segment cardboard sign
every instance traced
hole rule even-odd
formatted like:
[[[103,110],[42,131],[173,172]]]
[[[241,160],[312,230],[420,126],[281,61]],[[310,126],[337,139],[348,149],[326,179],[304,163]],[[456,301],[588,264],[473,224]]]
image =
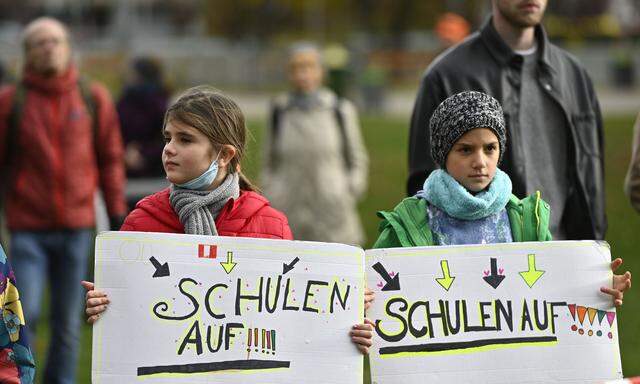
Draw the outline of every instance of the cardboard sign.
[[[610,296],[600,293],[598,288],[611,285],[610,252],[607,244],[590,241],[519,243],[487,245],[366,250],[367,285],[376,291],[376,303],[367,316],[376,323],[371,359],[372,382],[378,384],[395,383],[509,383],[516,382],[539,383],[578,383],[601,382],[622,377],[616,315]]]
[[[96,289],[105,291],[112,303],[94,327],[92,373],[93,383],[248,383],[362,383],[362,356],[351,342],[348,334],[352,326],[363,321],[364,253],[361,249],[345,245],[274,240],[124,232],[106,232],[96,239]]]

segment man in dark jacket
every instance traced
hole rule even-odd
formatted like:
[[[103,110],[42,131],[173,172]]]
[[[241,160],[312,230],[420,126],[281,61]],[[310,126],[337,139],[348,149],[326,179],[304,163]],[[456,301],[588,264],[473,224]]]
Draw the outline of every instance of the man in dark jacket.
[[[0,177],[7,224],[10,232],[10,254],[19,286],[26,320],[33,329],[38,321],[43,290],[48,289],[51,299],[51,341],[43,383],[74,383],[80,327],[83,292],[79,282],[84,279],[93,242],[93,228],[95,224],[94,195],[98,187],[102,190],[113,228],[117,229],[125,214],[123,150],[117,115],[107,90],[94,82],[83,84],[71,59],[71,49],[66,28],[58,20],[42,18],[32,22],[24,29],[23,40],[25,66],[19,84],[0,89]]]
[[[510,144],[506,149],[502,167],[512,179],[514,195],[525,196],[540,190],[552,209],[550,226],[554,239],[603,239],[607,228],[604,193],[604,147],[602,122],[599,105],[589,76],[573,56],[549,42],[540,23],[546,7],[547,0],[492,0],[492,16],[483,27],[460,44],[448,50],[434,60],[425,73],[415,103],[410,130],[409,177],[407,186],[409,195],[415,194],[435,165],[429,155],[429,119],[439,103],[449,96],[465,90],[483,91],[497,98],[503,106]]]

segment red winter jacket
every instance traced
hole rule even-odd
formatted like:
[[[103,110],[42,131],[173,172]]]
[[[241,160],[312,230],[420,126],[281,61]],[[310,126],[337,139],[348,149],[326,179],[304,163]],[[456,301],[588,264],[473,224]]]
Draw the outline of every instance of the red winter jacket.
[[[107,90],[98,84],[92,83],[90,88],[96,107],[98,145],[94,144],[94,126],[78,85],[78,71],[72,66],[65,74],[48,79],[26,70],[23,80],[26,90],[13,155],[16,166],[9,172],[10,180],[0,180],[1,185],[10,187],[5,203],[8,225],[11,230],[40,230],[73,229],[95,226],[94,195],[98,185],[103,193],[110,217],[124,216],[126,212],[124,193],[125,182],[121,133],[116,111]],[[6,161],[8,123],[16,88],[10,85],[0,90],[0,170]]]
[[[286,216],[270,206],[268,200],[259,194],[251,191],[241,191],[241,196],[237,200],[232,199],[223,207],[215,221],[219,236],[230,236],[292,240],[293,238]],[[120,230],[127,231],[177,233],[184,233],[184,227],[170,203],[169,197],[170,189],[168,188],[146,197],[137,203],[136,207],[127,217]]]

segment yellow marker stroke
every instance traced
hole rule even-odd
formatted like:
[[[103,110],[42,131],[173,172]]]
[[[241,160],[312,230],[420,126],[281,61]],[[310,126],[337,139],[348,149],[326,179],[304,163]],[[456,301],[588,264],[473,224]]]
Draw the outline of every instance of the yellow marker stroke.
[[[437,278],[435,279],[444,289],[448,291],[452,284],[455,279],[455,277],[450,276],[449,266],[448,265],[448,261],[446,260],[441,260],[441,262],[440,262],[443,275],[443,277],[441,278]]]
[[[532,288],[533,286],[545,272],[541,270],[537,270],[535,264],[535,254],[528,254],[528,270],[520,272],[519,273],[529,287]]]
[[[231,272],[237,264],[233,262],[233,252],[229,251],[228,253],[227,251],[227,261],[225,262],[220,262],[220,263],[228,275]]]

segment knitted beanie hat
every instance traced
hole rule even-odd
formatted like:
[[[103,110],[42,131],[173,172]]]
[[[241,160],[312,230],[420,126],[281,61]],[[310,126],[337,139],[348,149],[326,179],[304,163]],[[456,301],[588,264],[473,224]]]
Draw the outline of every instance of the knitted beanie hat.
[[[459,138],[467,132],[476,128],[487,128],[492,130],[498,138],[500,150],[498,165],[501,161],[505,150],[506,141],[505,124],[502,109],[498,101],[485,93],[474,91],[466,91],[451,96],[445,100],[437,107],[430,120],[431,155],[435,163],[444,169],[447,156],[452,147]]]

